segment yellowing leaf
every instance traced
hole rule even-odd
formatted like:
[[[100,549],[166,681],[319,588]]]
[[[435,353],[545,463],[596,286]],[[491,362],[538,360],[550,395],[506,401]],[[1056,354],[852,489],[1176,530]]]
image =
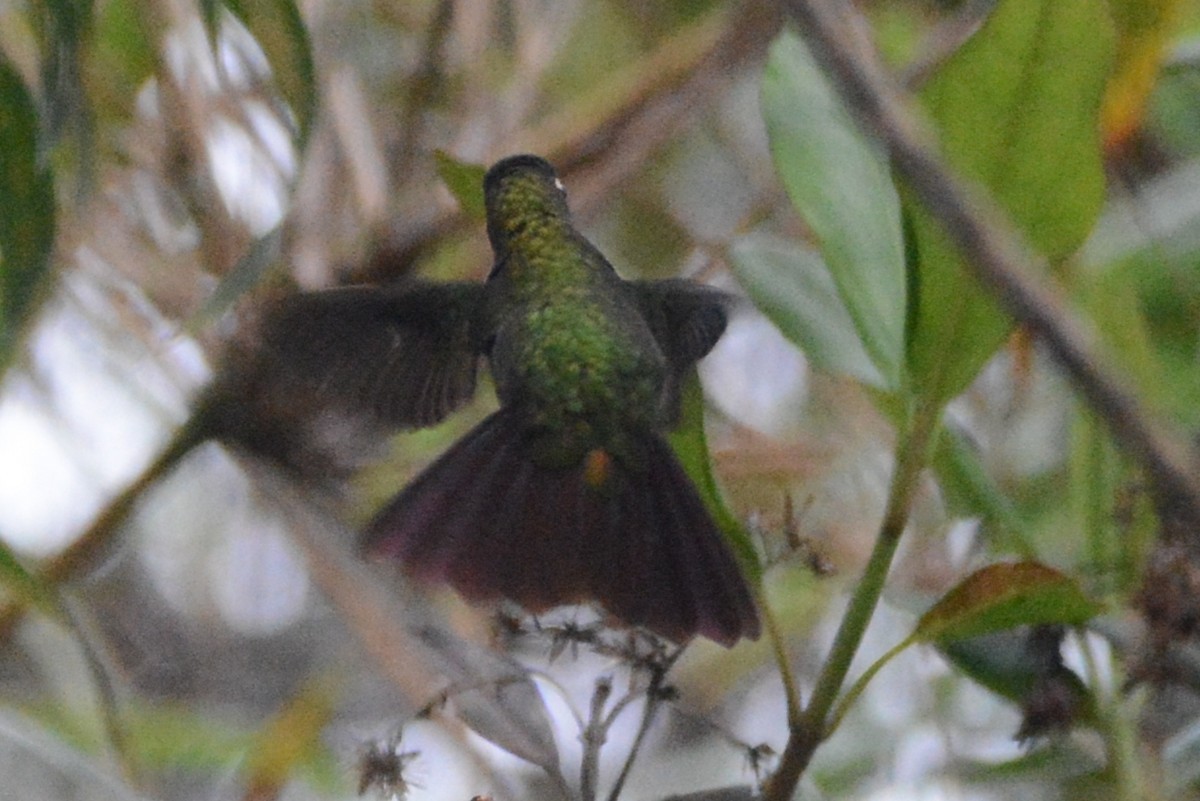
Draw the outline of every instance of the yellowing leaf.
[[[304,688],[286,704],[262,730],[246,759],[245,768],[247,789],[244,798],[267,799],[276,797],[293,772],[303,764],[312,760],[322,747],[318,736],[332,715],[333,701],[330,689],[321,681],[315,681]]]
[[[1102,108],[1101,123],[1106,150],[1118,149],[1140,128],[1163,62],[1182,17],[1184,3],[1179,0],[1112,0],[1111,5],[1118,35],[1115,68],[1106,88]]]
[[[1023,625],[1055,624],[1080,625],[1098,613],[1099,605],[1086,596],[1074,580],[1060,572],[1036,562],[1025,561],[991,565],[972,574],[945,595],[919,619],[914,635],[923,642],[955,640],[979,636]]]

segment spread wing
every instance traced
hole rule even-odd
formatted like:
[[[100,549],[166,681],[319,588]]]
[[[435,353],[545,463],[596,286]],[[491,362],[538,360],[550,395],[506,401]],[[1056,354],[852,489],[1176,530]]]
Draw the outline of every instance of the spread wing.
[[[725,331],[729,313],[735,300],[734,296],[709,286],[682,279],[670,279],[657,281],[637,281],[629,283],[645,320],[668,361],[669,373],[664,395],[664,415],[669,423],[677,420],[679,412],[679,387],[695,363],[712,349]]]
[[[479,284],[408,281],[391,287],[351,287],[296,294],[282,300],[265,321],[262,351],[263,366],[281,386],[277,389],[309,393],[354,412],[370,414],[386,425],[404,428],[434,425],[473,396],[480,353],[471,330],[483,289]]]

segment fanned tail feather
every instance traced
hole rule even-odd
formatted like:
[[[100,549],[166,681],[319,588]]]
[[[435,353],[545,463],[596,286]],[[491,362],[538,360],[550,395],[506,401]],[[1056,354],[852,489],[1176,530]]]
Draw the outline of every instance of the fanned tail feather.
[[[645,468],[635,473],[614,462],[603,490],[589,484],[585,466],[557,470],[536,465],[528,431],[514,412],[502,409],[479,424],[386,506],[367,529],[366,547],[375,556],[400,562],[409,574],[423,581],[448,583],[469,600],[507,598],[536,613],[559,605],[595,601],[615,617],[681,643],[699,634],[727,646],[760,635],[759,619],[745,581],[729,549],[669,446],[655,433],[645,437]]]

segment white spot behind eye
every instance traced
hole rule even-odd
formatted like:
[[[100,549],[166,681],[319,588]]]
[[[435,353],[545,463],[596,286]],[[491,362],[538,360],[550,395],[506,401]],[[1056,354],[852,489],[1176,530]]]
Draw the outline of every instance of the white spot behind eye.
[[[565,187],[561,180],[557,177],[555,177],[554,182],[555,185],[558,190],[565,193]]]

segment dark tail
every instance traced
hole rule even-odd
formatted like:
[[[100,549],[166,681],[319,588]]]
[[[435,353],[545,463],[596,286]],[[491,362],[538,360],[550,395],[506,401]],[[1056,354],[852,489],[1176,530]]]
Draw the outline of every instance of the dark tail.
[[[665,440],[652,433],[645,444],[645,470],[635,473],[601,457],[569,469],[547,469],[534,463],[528,432],[512,412],[500,410],[479,424],[387,505],[368,528],[365,545],[372,554],[401,562],[407,572],[421,580],[447,582],[469,600],[507,598],[536,613],[563,604],[595,602],[627,624],[643,626],[678,643],[699,634],[726,646],[760,635],[759,619],[745,581],[732,554]],[[602,490],[595,487],[597,469],[606,472]]]

